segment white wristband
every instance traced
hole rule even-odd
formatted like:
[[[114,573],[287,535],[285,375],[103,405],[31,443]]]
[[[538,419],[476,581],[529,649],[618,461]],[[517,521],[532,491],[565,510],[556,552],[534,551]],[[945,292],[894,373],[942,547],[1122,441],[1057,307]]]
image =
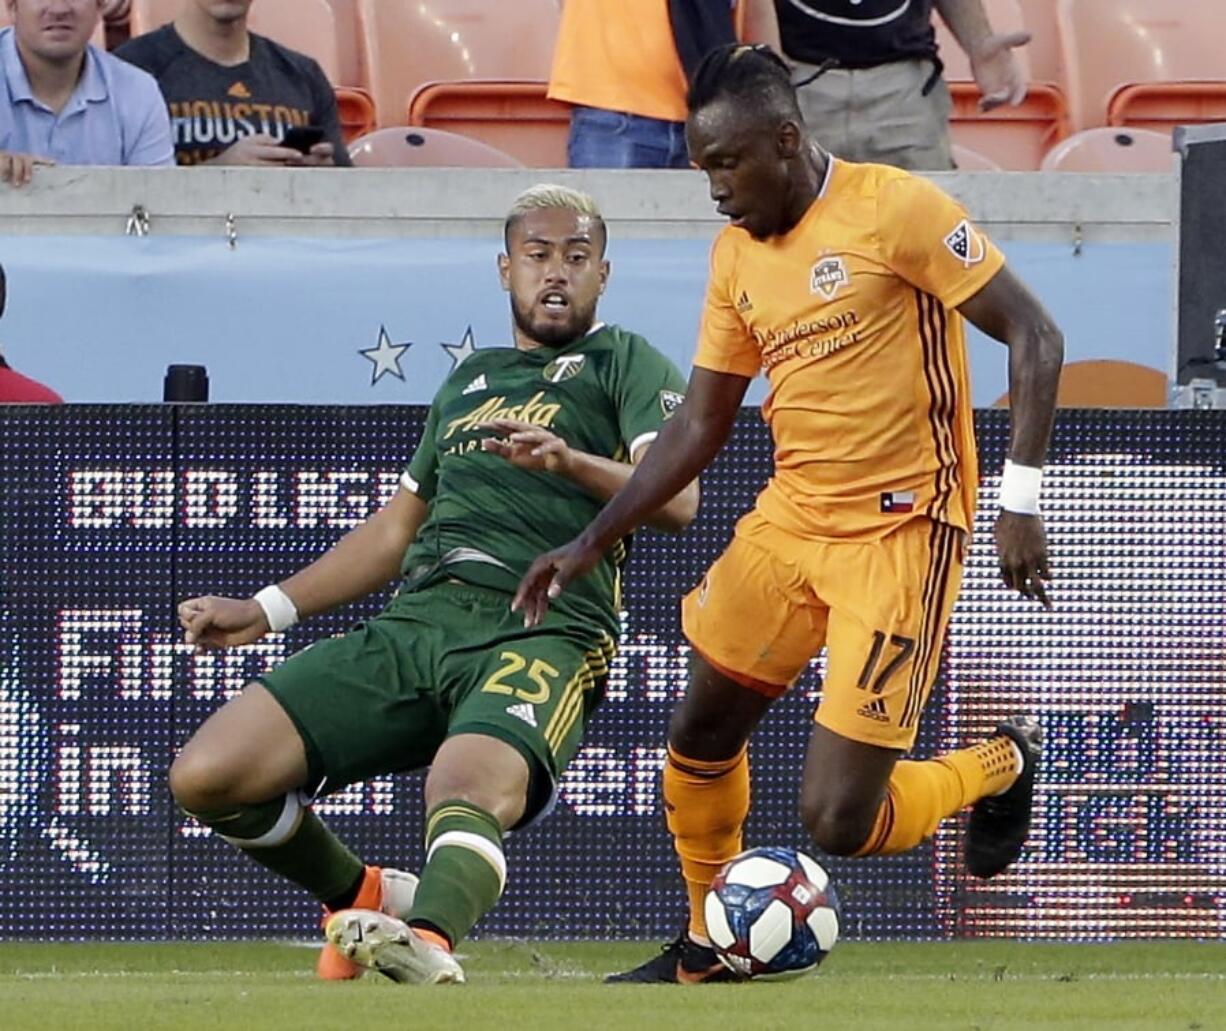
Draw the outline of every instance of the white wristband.
[[[256,593],[253,598],[263,610],[271,631],[280,632],[296,624],[300,618],[293,600],[277,585],[269,585]]]
[[[1006,460],[1000,486],[999,495],[1000,505],[1003,510],[1020,514],[1039,515],[1039,498],[1043,469],[1014,464],[1011,460]]]

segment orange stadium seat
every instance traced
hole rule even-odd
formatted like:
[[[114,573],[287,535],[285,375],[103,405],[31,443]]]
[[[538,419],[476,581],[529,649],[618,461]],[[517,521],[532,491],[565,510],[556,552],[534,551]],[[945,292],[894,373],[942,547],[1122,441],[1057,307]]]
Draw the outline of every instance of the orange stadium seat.
[[[1226,65],[1221,54],[1224,20],[1222,0],[1059,0],[1058,14],[1064,60],[1069,72],[1069,98],[1075,127],[1084,128],[1103,124],[1165,130],[1179,124],[1226,120]]]
[[[251,6],[248,23],[250,30],[316,60],[334,87],[343,137],[348,141],[374,128],[375,114],[373,101],[366,90],[356,85],[340,85],[342,62],[338,41],[337,19],[329,0],[261,0]],[[131,12],[132,35],[141,35],[173,20],[183,0],[133,0]]]
[[[364,168],[379,167],[524,167],[515,158],[483,143],[465,136],[427,128],[413,127],[390,127],[378,130],[354,141],[350,146],[350,155],[355,166]]]
[[[363,58],[381,126],[406,123],[410,99],[424,83],[476,80],[547,80],[551,66],[553,46],[560,15],[558,0],[430,0],[357,0],[364,49]]]
[[[547,81],[471,81],[426,83],[416,91],[410,104],[408,120],[410,125],[437,128],[464,134],[511,154],[526,165],[533,167],[567,168],[567,144],[569,129],[570,105],[547,98]]]
[[[1066,364],[1061,371],[1057,397],[1057,406],[1068,408],[1162,408],[1167,406],[1169,383],[1165,373],[1157,369],[1127,361],[1108,359],[1076,361]],[[993,405],[998,408],[1007,408],[1010,404],[1009,393],[1004,393]]]
[[[1026,97],[1020,106],[1003,105],[987,112],[979,111],[980,92],[971,75],[970,61],[942,20],[936,19],[939,50],[952,97],[951,134],[954,142],[981,152],[1006,170],[1037,170],[1045,150],[1068,133],[1067,108],[1063,93],[1055,83],[1034,81],[1026,48],[1018,48],[1013,51],[1029,84]],[[995,31],[1003,33],[1025,28],[1018,0],[985,0],[985,9]]]
[[[1170,134],[1164,134],[1148,130],[1119,127],[1099,127],[1076,133],[1057,144],[1045,157],[1041,167],[1043,171],[1068,172],[1167,172],[1172,170],[1174,158]]]
[[[1001,167],[990,158],[983,154],[955,143],[952,147],[954,162],[959,171],[1002,171]]]

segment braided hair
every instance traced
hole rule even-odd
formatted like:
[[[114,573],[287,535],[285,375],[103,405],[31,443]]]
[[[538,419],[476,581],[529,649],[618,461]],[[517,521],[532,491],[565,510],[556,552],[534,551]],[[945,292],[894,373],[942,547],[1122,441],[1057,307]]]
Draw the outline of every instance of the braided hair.
[[[709,51],[695,70],[687,97],[687,107],[691,114],[725,97],[748,110],[764,110],[783,118],[801,121],[801,115],[788,67],[781,57],[766,45],[729,44]]]

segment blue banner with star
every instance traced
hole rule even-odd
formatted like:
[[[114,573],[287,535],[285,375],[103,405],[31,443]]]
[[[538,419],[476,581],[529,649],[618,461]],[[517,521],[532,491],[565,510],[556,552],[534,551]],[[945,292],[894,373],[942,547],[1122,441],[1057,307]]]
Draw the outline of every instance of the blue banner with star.
[[[380,240],[243,238],[231,249],[221,238],[167,237],[0,237],[0,258],[8,273],[9,308],[0,324],[0,340],[13,367],[50,385],[71,402],[145,402],[161,400],[164,371],[170,363],[207,366],[213,401],[255,403],[428,403],[448,373],[473,349],[511,344],[510,304],[498,281],[495,260],[502,243],[497,237]],[[1010,263],[1050,308],[1066,335],[1068,362],[1113,358],[1157,371],[1169,367],[1173,264],[1170,244],[1106,244],[1087,246],[1078,254],[1060,244],[1005,243]],[[708,240],[618,239],[615,225],[609,253],[613,272],[598,314],[645,336],[685,371],[689,370],[708,268]],[[991,406],[1006,390],[1006,351],[972,333],[971,343],[975,406]],[[766,391],[759,379],[746,398],[759,403]]]

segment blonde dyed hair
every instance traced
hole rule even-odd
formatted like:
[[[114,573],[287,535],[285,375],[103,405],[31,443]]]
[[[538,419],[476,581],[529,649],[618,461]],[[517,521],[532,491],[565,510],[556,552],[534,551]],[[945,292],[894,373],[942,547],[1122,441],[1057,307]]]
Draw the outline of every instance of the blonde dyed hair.
[[[539,210],[565,210],[590,219],[599,226],[603,237],[601,247],[602,253],[607,242],[607,228],[597,202],[587,193],[559,184],[541,183],[524,190],[514,201],[507,215],[504,227],[504,240],[509,252],[509,237],[512,227],[527,213]]]

